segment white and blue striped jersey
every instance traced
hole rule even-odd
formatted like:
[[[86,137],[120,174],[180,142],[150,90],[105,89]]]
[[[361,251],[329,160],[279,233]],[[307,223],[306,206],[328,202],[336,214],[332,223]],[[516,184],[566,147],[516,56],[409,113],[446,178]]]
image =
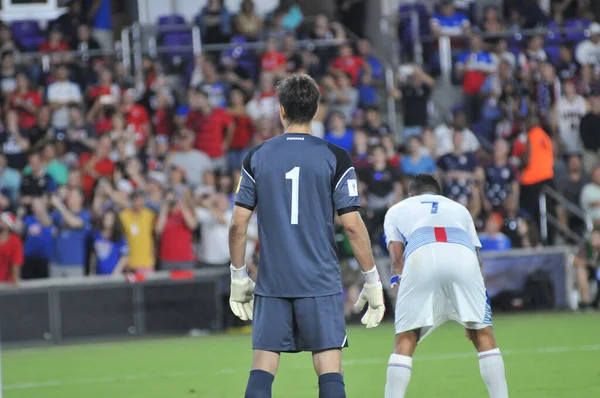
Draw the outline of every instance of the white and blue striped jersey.
[[[404,254],[405,259],[418,248],[436,242],[462,245],[474,251],[477,248],[481,248],[481,244],[477,235],[473,220],[468,210],[460,204],[440,195],[424,194],[408,198],[393,206],[387,212],[384,223],[384,229],[387,245],[394,241],[403,243],[405,247]]]

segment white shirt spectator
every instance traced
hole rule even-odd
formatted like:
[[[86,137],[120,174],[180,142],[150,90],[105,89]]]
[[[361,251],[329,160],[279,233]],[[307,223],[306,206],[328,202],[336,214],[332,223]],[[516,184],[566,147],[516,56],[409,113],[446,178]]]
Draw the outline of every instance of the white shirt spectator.
[[[271,119],[278,119],[279,115],[279,104],[277,98],[274,96],[262,96],[258,94],[251,100],[250,100],[246,106],[247,113],[249,117],[255,121],[262,118]]]
[[[52,125],[57,128],[62,129],[67,128],[69,121],[68,103],[77,103],[82,101],[82,96],[81,91],[78,85],[69,81],[58,81],[49,85],[47,91],[47,97],[49,102],[59,103],[64,105],[58,108],[53,112],[52,119]]]
[[[454,130],[445,124],[442,124],[434,129],[434,133],[437,142],[436,151],[436,156],[439,157],[454,151],[453,136]],[[462,150],[464,153],[475,152],[480,148],[480,144],[474,133],[470,129],[466,128],[463,131],[463,146]]]
[[[311,123],[311,132],[313,136],[320,138],[324,138],[325,133],[325,129],[324,125],[322,121],[318,121],[314,120]]]
[[[600,24],[595,22],[590,24],[589,29],[590,35],[594,36],[594,42],[591,38],[580,42],[576,48],[575,55],[576,61],[582,65],[592,64],[596,65],[600,64],[600,40],[597,39],[600,34]]]
[[[581,192],[581,206],[587,215],[595,222],[600,221],[600,206],[596,205],[600,202],[600,186],[596,184],[592,183],[587,183],[583,188]]]
[[[196,208],[196,216],[201,226],[201,237],[200,244],[198,248],[198,257],[202,263],[211,264],[225,264],[230,262],[228,240],[229,227],[231,216],[231,210],[224,211],[223,217],[226,223],[220,223],[210,210],[205,208]]]

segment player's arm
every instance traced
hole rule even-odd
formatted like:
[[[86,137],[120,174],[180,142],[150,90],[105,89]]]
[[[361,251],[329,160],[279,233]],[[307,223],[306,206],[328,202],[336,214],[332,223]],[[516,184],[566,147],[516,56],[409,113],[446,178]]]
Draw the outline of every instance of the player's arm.
[[[386,239],[386,243],[390,254],[392,276],[390,280],[391,287],[393,288],[399,285],[403,271],[404,261],[404,250],[406,243],[406,239],[398,227],[397,220],[403,219],[397,215],[399,207],[392,207],[386,214],[384,221],[384,231]]]
[[[388,247],[389,252],[391,261],[391,271],[392,279],[397,276],[398,284],[403,271],[404,261],[404,243],[397,241],[390,241]],[[395,287],[393,281],[391,281],[392,287]]]
[[[357,210],[340,215],[340,221],[345,231],[353,251],[355,257],[363,273],[367,273],[374,269],[375,265],[372,253],[369,235],[365,224]]]
[[[240,269],[245,266],[245,254],[247,238],[247,233],[248,227],[253,211],[244,207],[236,205],[233,210],[231,222],[229,230],[229,248],[232,268]]]

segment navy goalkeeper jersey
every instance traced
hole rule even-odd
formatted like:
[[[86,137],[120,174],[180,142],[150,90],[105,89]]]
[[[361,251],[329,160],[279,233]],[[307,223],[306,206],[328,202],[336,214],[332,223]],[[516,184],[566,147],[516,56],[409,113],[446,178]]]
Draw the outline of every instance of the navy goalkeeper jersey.
[[[259,269],[255,295],[275,297],[312,297],[336,294],[342,291],[341,280],[334,239],[334,211],[340,215],[358,210],[360,205],[356,175],[349,154],[342,148],[307,134],[287,133],[271,139],[251,150],[243,162],[241,179],[238,186],[235,205],[253,210],[257,208],[260,248]]]

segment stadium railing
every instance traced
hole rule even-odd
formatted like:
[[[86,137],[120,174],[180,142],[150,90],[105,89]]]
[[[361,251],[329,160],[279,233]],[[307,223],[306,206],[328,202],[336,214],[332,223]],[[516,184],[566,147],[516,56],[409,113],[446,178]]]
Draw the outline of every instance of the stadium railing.
[[[102,339],[120,339],[145,336],[198,334],[222,331],[226,326],[228,286],[228,268],[176,273],[160,272],[150,274],[143,280],[131,280],[122,276],[109,277],[93,276],[82,278],[23,281],[18,289],[5,287],[0,289],[0,328],[3,344],[16,345],[39,345]],[[544,275],[552,290],[541,304],[533,298],[527,302],[538,303],[538,307],[526,307],[530,309],[566,309],[570,307],[571,288],[573,284],[571,269],[572,255],[570,248],[554,247],[539,249],[526,249],[483,254],[487,288],[492,300],[504,292],[513,292],[526,298],[532,296],[528,289],[532,281],[532,275]],[[389,258],[377,258],[377,264],[388,269]]]
[[[577,245],[581,244],[586,238],[561,223],[557,217],[548,211],[548,201],[551,200],[563,208],[568,217],[573,217],[579,219],[584,223],[587,233],[591,232],[594,226],[591,217],[584,212],[579,206],[569,201],[557,191],[545,185],[539,197],[540,217],[540,232],[542,241],[548,241],[548,230],[549,226],[554,228],[568,240]]]

